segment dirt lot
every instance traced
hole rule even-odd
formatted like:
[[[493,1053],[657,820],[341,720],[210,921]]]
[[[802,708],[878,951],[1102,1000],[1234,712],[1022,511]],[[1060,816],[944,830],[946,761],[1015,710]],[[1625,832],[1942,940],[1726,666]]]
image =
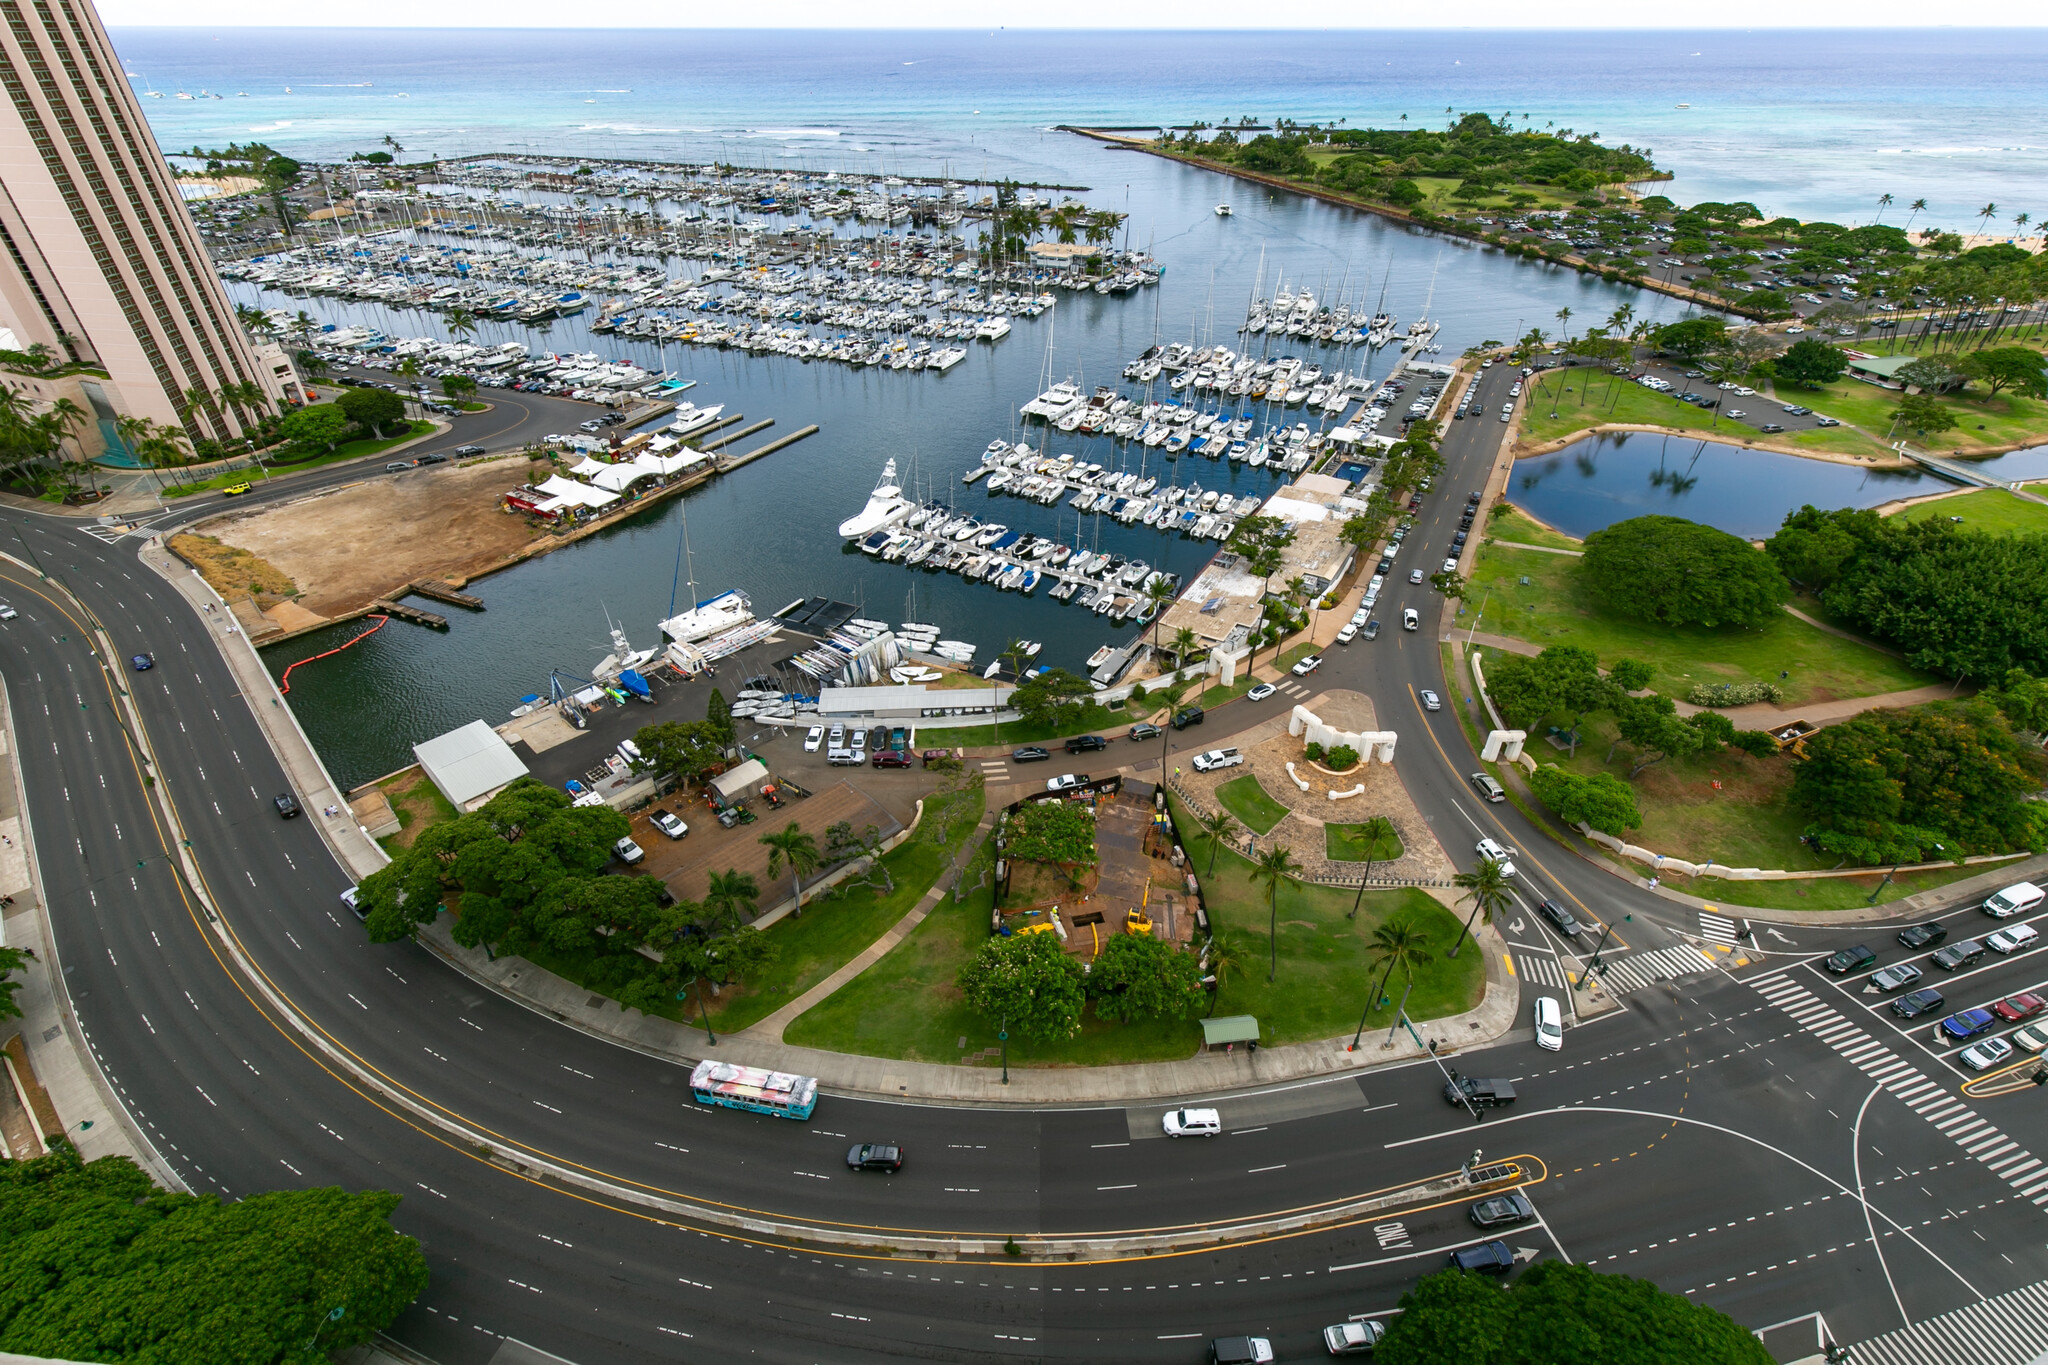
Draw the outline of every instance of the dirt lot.
[[[522,550],[535,536],[524,518],[501,511],[499,495],[526,480],[526,464],[511,458],[460,469],[431,467],[393,476],[380,475],[296,502],[212,520],[197,529],[226,543],[249,551],[297,585],[301,607],[325,617],[345,613],[420,577],[438,577],[461,581]]]

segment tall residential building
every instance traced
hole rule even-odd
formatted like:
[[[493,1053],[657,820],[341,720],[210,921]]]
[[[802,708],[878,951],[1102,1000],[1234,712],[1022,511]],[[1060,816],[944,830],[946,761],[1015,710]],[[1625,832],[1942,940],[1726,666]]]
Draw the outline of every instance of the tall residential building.
[[[230,403],[192,403],[191,390],[215,394],[254,382],[275,403],[298,394],[296,377],[278,347],[254,345],[242,329],[115,51],[89,0],[0,0],[0,77],[6,96],[0,107],[0,325],[12,330],[16,351],[38,343],[81,367],[82,395],[105,443],[120,415],[184,425],[195,438],[233,439],[241,432],[241,417]],[[15,384],[38,397],[49,386]]]

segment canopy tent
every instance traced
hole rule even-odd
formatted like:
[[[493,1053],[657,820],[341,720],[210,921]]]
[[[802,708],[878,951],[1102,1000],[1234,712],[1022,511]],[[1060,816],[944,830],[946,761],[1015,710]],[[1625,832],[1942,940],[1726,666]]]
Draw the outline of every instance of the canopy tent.
[[[747,794],[769,777],[769,772],[763,763],[757,759],[750,759],[731,770],[712,779],[711,785],[721,798],[730,800],[738,796]]]
[[[1260,1035],[1260,1027],[1255,1015],[1237,1015],[1217,1018],[1206,1018],[1201,1021],[1204,1037],[1205,1047],[1212,1048],[1238,1043],[1256,1042]]]

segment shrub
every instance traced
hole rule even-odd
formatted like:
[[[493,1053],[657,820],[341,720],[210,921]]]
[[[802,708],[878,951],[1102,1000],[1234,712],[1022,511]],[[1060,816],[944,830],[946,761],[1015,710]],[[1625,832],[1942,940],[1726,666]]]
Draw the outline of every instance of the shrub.
[[[1310,741],[1305,746],[1306,757],[1311,761],[1319,762],[1324,758],[1325,752],[1324,746],[1318,742]]]
[[[1327,766],[1338,771],[1349,769],[1359,761],[1359,753],[1350,745],[1339,745],[1327,751],[1326,758]]]
[[[1735,747],[1750,755],[1758,757],[1767,757],[1779,751],[1775,738],[1769,733],[1757,730],[1737,731],[1729,742]]]
[[[1693,686],[1686,695],[1687,702],[1697,706],[1728,707],[1768,702],[1774,705],[1782,703],[1783,691],[1773,683],[1754,682],[1738,683],[1700,683]]]

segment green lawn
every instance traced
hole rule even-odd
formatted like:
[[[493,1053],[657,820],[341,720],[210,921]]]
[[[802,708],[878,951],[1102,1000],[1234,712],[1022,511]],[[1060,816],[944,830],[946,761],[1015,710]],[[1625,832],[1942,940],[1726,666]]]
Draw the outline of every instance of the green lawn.
[[[1265,1042],[1276,1045],[1346,1035],[1356,1026],[1363,993],[1379,980],[1364,947],[1374,927],[1397,914],[1420,921],[1438,949],[1448,949],[1460,929],[1455,916],[1420,891],[1367,892],[1355,921],[1346,920],[1356,893],[1287,883],[1279,897],[1280,929],[1277,982],[1267,985],[1267,912],[1264,895],[1249,882],[1249,863],[1224,850],[1203,885],[1211,920],[1234,940],[1245,961],[1225,972],[1215,1012],[1259,1016]],[[858,978],[795,1021],[784,1034],[790,1044],[919,1061],[995,1066],[996,1023],[980,1019],[960,1000],[954,982],[959,969],[988,939],[989,897],[985,890],[956,906],[948,896],[908,937]],[[1186,1019],[1117,1026],[1097,1019],[1090,1010],[1079,1038],[1051,1045],[1010,1040],[1011,1065],[1102,1065],[1176,1059],[1194,1055],[1201,1037],[1197,1021]],[[1456,961],[1435,957],[1424,967],[1408,1005],[1410,1016],[1418,1021],[1464,1011],[1477,1003],[1485,988],[1481,955],[1468,943]],[[1208,846],[1175,803],[1185,845],[1200,871],[1208,868]],[[1367,1027],[1388,1027],[1392,1005],[1373,1010]]]
[[[1362,824],[1325,824],[1326,856],[1333,861],[1345,861],[1363,864],[1369,861],[1391,861],[1404,855],[1405,849],[1396,831],[1388,824],[1369,825]]]
[[[1289,814],[1289,809],[1266,793],[1254,775],[1248,773],[1219,785],[1216,794],[1221,804],[1246,827],[1261,835],[1268,832]]]
[[[2023,499],[2004,489],[1983,489],[1977,491],[1918,504],[1896,514],[1907,521],[1957,518],[1966,529],[2000,532],[2048,532],[2048,505]]]
[[[883,857],[897,886],[894,894],[878,895],[875,889],[861,885],[840,898],[812,901],[801,916],[789,915],[762,932],[778,948],[778,959],[736,991],[727,990],[710,1014],[714,1030],[738,1030],[759,1020],[806,991],[868,947],[914,906],[950,863],[960,837],[973,828],[983,812],[983,797],[978,789],[952,807],[948,845],[942,848],[915,836]]]
[[[1653,425],[1736,440],[1760,438],[1761,433],[1747,423],[1723,418],[1594,367],[1581,367],[1542,374],[1533,379],[1522,426],[1523,440],[1531,444],[1557,439],[1602,423]],[[1816,450],[1897,459],[1879,440],[1846,426],[1774,437]],[[1798,401],[1845,421],[1867,426],[1863,415],[1853,415],[1829,393],[1808,393],[1782,401]],[[1754,416],[1775,401],[1761,394],[1750,400],[1724,399],[1723,406],[1743,407]],[[1873,429],[1882,435],[1891,420],[1888,407]],[[1871,393],[1880,392],[1858,382],[1852,386]]]
[[[384,440],[365,439],[343,443],[332,453],[289,464],[271,466],[268,477],[275,478],[378,454],[395,446],[434,432],[433,424],[424,421],[411,424],[409,431]],[[183,497],[245,483],[257,483],[267,477],[262,469],[245,468],[199,480],[167,484],[163,491],[165,497]]]
[[[1659,691],[1681,699],[1695,682],[1773,681],[1784,687],[1787,705],[1910,689],[1938,681],[1877,650],[1821,631],[1787,614],[1757,630],[1666,627],[1616,616],[1595,605],[1578,581],[1580,559],[1532,551],[1502,543],[1483,546],[1475,562],[1471,590],[1486,603],[1480,630],[1546,645],[1569,643],[1593,650],[1605,665],[1622,656],[1639,658],[1655,670],[1652,685]]]
[[[957,747],[972,747],[998,745],[1017,746],[1036,744],[1080,734],[1126,726],[1137,718],[1121,710],[1115,711],[1090,703],[1071,724],[1059,725],[1032,724],[1021,720],[996,726],[932,727],[921,729],[922,741]]]
[[[1485,537],[1520,544],[1572,550],[1582,550],[1583,542],[1538,524],[1511,504],[1501,504],[1506,510],[1490,514],[1485,524]]]
[[[1855,877],[1749,882],[1735,882],[1703,877],[1687,890],[1714,905],[1766,909],[1840,910],[1862,908],[1871,904],[1874,891],[1877,903],[1887,903],[1985,872],[1990,864],[1897,875],[1879,892],[1883,871]]]
[[[1999,447],[2048,439],[2048,403],[2004,393],[1989,399],[1970,389],[1961,394],[1938,396],[1938,401],[1949,410],[1957,424],[1956,428],[1924,439],[1914,438],[1914,445],[1938,452]],[[1840,420],[1860,426],[1881,439],[1889,432],[1900,394],[1846,377],[1820,390],[1781,389],[1781,402],[1797,402]],[[1841,427],[1828,432],[1811,433],[1814,437],[1841,433]]]

